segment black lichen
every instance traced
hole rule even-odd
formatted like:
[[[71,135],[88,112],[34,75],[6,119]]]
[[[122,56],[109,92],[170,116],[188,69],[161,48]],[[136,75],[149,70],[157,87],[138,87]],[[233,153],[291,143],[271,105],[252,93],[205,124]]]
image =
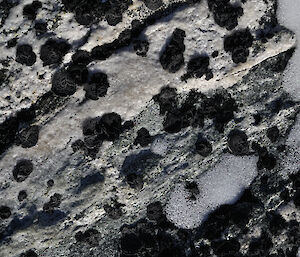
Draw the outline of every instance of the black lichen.
[[[209,58],[210,57],[202,55],[204,56],[197,56],[190,59],[187,65],[187,72],[180,78],[185,81],[190,78],[200,78],[204,75],[209,73]]]
[[[239,30],[228,36],[224,39],[224,50],[227,52],[231,52],[233,62],[237,64],[240,63],[245,63],[247,60],[248,55],[249,57],[249,49],[252,45],[254,39],[249,30],[250,29],[245,29],[243,30]]]
[[[67,71],[62,69],[63,70],[60,70],[56,71],[52,77],[52,87],[51,89],[56,95],[64,97],[72,95],[76,92],[77,87],[77,83],[76,83]]]
[[[133,48],[137,55],[144,57],[146,57],[147,53],[149,49],[149,42],[145,40],[134,40],[133,43]]]
[[[38,255],[34,252],[36,251],[34,251],[30,249],[31,250],[26,251],[26,252],[21,254],[20,257],[38,257]]]
[[[280,132],[277,126],[273,126],[273,127],[268,128],[267,132],[267,136],[270,140],[270,141],[274,143],[275,142],[279,139],[280,133]]]
[[[43,21],[37,21],[39,22],[35,22],[34,28],[35,30],[36,36],[41,36],[47,33],[47,22]]]
[[[164,69],[172,73],[176,72],[183,66],[184,62],[184,56],[183,54],[185,50],[184,39],[186,35],[185,36],[185,31],[184,31],[180,29],[176,28],[173,33],[170,40],[167,45],[160,58],[160,62],[163,68]]]
[[[137,136],[134,142],[135,145],[139,145],[138,144],[142,146],[143,147],[147,146],[152,143],[153,139],[153,137],[152,137],[147,129],[143,127],[144,128],[139,129],[137,132]]]
[[[39,126],[35,125],[31,126],[30,126],[20,131],[17,137],[16,144],[20,144],[23,148],[30,148],[36,145],[38,141],[39,135]]]
[[[233,131],[232,129],[228,135],[228,139],[227,142],[229,150],[235,155],[245,155],[249,153],[249,147],[248,138],[245,132],[241,130],[237,129],[234,129]]]
[[[199,135],[197,140],[195,144],[196,152],[202,156],[205,157],[209,156],[212,151],[212,146],[210,142],[206,139]]]
[[[86,83],[88,78],[88,70],[86,66],[81,64],[76,64],[72,63],[72,65],[71,63],[67,69],[67,71],[72,79],[77,83],[80,85]]]
[[[48,39],[45,44],[42,45],[40,51],[40,58],[43,62],[44,67],[45,66],[54,64],[55,65],[59,65],[62,61],[62,59],[67,52],[71,49],[71,45],[66,41],[61,39]]]
[[[31,45],[27,44],[17,45],[16,56],[16,61],[27,66],[32,66],[36,61],[36,55],[33,51]]]
[[[74,64],[78,64],[85,65],[85,66],[91,62],[91,58],[90,53],[84,50],[79,50],[72,55],[72,60]]]
[[[26,159],[22,159],[22,160],[17,161],[17,163],[14,168],[12,173],[14,178],[17,182],[21,182],[27,179],[28,176],[32,173],[33,169],[33,165],[31,161]]]
[[[107,93],[109,86],[108,78],[106,74],[102,72],[97,72],[92,74],[90,80],[88,84],[85,84],[84,89],[86,93],[86,95],[85,93],[86,98],[93,100],[98,100],[100,96],[101,97],[104,97]]]
[[[27,192],[25,190],[21,190],[18,195],[18,199],[20,203],[21,202],[27,198]]]
[[[103,206],[105,211],[109,218],[114,219],[119,219],[123,214],[123,212],[122,207],[125,206],[124,204],[120,203],[115,199],[111,199],[111,201]]]
[[[161,0],[142,0],[148,8],[152,10],[156,10],[161,7],[163,6],[163,1]]]
[[[224,27],[228,30],[231,30],[235,28],[238,24],[238,18],[243,15],[243,8],[239,6],[235,6],[230,3],[230,0],[208,0],[208,4],[209,8],[213,13],[214,19],[217,24],[222,27]]]
[[[66,9],[75,13],[75,18],[78,23],[82,25],[89,26],[98,21],[103,19],[105,17],[109,25],[114,26],[122,21],[122,14],[126,11],[128,7],[133,2],[130,0],[120,0],[106,1],[88,0],[90,1],[84,0],[83,1],[77,0],[73,1],[69,0],[63,0],[63,3]]]
[[[77,242],[87,243],[89,245],[93,246],[97,246],[99,245],[100,235],[99,231],[98,231],[95,229],[90,228],[85,231],[84,232],[80,231],[75,234],[75,238]]]
[[[5,206],[0,206],[0,218],[3,219],[8,219],[11,215],[11,211],[9,207]]]
[[[30,4],[28,4],[24,6],[23,11],[23,16],[30,20],[35,20],[37,13],[38,9],[42,7],[42,3],[39,1],[34,1]]]
[[[149,220],[158,221],[162,220],[164,217],[163,208],[161,204],[162,203],[158,201],[150,203],[147,207],[147,217]]]
[[[6,46],[8,47],[6,48],[11,48],[16,46],[18,41],[18,38],[14,37],[16,38],[13,38],[8,41]]]
[[[47,187],[49,188],[54,186],[54,180],[53,179],[49,179],[47,182]]]
[[[54,194],[50,197],[50,198],[49,202],[45,203],[43,207],[43,211],[50,214],[53,214],[55,209],[59,207],[61,203],[62,197],[62,195],[57,193],[56,193]]]

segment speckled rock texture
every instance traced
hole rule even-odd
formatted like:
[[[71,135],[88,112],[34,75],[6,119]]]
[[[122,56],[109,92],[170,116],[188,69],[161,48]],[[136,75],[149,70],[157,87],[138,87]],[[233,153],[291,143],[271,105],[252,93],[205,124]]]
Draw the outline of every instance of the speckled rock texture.
[[[296,35],[277,21],[277,0],[72,0],[2,0],[0,7],[0,257],[55,257],[91,257],[299,257],[300,233],[299,100],[296,95],[290,94],[283,82],[284,73],[297,48]]]

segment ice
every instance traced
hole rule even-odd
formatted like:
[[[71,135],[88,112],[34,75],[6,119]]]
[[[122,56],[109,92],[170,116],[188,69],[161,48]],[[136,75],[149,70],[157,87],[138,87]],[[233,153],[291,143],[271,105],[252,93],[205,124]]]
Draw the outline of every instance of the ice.
[[[175,190],[171,193],[169,202],[166,207],[167,218],[180,228],[192,229],[200,225],[207,215],[210,212],[223,204],[229,204],[235,202],[244,189],[249,186],[252,181],[257,175],[257,171],[256,167],[257,157],[253,156],[247,156],[239,157],[227,154],[222,157],[220,162],[201,176],[197,181],[198,186],[200,193],[196,198],[196,200],[189,200],[189,192],[184,188],[184,184],[175,185]]]
[[[293,31],[296,35],[298,42],[300,39],[300,28],[299,24],[300,18],[300,1],[290,0],[279,0],[278,17],[279,23],[284,26]],[[289,64],[284,74],[284,82],[283,84],[287,92],[291,93],[295,100],[300,100],[300,68],[299,64],[300,60],[300,50],[298,46],[295,52],[289,63]]]

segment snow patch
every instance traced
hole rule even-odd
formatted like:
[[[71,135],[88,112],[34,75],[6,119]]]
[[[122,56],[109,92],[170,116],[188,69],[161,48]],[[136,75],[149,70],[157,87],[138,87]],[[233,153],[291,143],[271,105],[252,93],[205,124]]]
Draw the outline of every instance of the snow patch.
[[[166,207],[167,218],[177,226],[181,228],[191,229],[199,226],[209,213],[221,205],[234,203],[245,188],[249,186],[253,180],[257,175],[257,171],[256,167],[257,157],[253,156],[247,156],[239,157],[227,154],[222,157],[220,162],[200,177],[197,182],[200,193],[196,198],[196,200],[189,200],[189,194],[182,183],[177,185],[171,194],[170,199]]]
[[[299,41],[300,37],[300,28],[299,24],[300,18],[300,1],[290,0],[279,0],[278,17],[279,23],[284,26],[293,31],[296,35],[297,41]],[[290,61],[288,66],[284,73],[284,86],[287,92],[289,92],[296,100],[300,100],[300,65],[299,67],[300,59],[300,50],[298,46],[293,56]]]

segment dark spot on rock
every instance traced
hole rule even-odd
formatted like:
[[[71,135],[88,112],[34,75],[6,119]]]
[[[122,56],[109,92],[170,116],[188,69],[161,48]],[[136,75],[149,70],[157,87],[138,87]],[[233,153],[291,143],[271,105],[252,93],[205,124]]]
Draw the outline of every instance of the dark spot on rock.
[[[175,113],[167,113],[166,117],[163,123],[164,130],[169,133],[177,133],[182,129],[183,125],[183,121],[181,115],[181,114],[179,111]]]
[[[101,236],[99,232],[95,229],[89,228],[91,229],[88,229],[84,232],[80,231],[75,234],[75,238],[77,242],[83,242],[88,244],[94,247],[99,245],[100,236]]]
[[[72,55],[72,60],[74,64],[88,65],[91,61],[92,60],[89,52],[84,50],[77,50],[77,52],[76,53]]]
[[[253,115],[254,120],[254,124],[255,126],[259,125],[262,119],[261,114],[257,113]]]
[[[235,155],[245,155],[249,153],[249,147],[248,138],[245,132],[242,131],[238,129],[233,129],[235,130],[231,130],[228,136],[227,142],[229,150]]]
[[[18,195],[18,199],[20,203],[21,202],[27,198],[27,194],[25,190],[21,190]]]
[[[156,10],[161,7],[163,6],[163,4],[162,0],[142,0],[148,8],[152,10]]]
[[[220,0],[222,1],[216,0],[218,1],[212,0],[208,0],[208,4],[209,8],[213,13],[214,19],[217,24],[222,27],[224,27],[228,30],[231,30],[235,28],[238,24],[238,18],[243,15],[243,8],[239,6],[235,6],[230,3],[230,0]]]
[[[140,241],[136,234],[134,233],[126,233],[126,234],[122,236],[121,241],[121,248],[125,253],[134,254],[132,253],[137,253],[138,251],[141,247],[142,246]]]
[[[277,149],[278,152],[284,152],[286,149],[286,145],[282,144],[278,146]]]
[[[40,36],[45,34],[46,32],[47,34],[47,22],[43,21],[37,21],[39,22],[35,22],[34,28],[35,30],[36,36]]]
[[[172,73],[176,72],[183,66],[184,62],[184,56],[183,54],[185,50],[184,39],[186,35],[185,36],[185,31],[184,31],[180,29],[176,28],[173,33],[170,40],[162,54],[160,58],[160,62],[163,68],[164,69]]]
[[[1,87],[3,83],[7,80],[7,71],[9,70],[5,69],[0,69],[0,87]]]
[[[11,8],[12,8],[18,5],[19,3],[19,1],[4,0],[0,2],[0,26],[1,28],[4,24],[6,20],[10,13]]]
[[[109,89],[109,84],[108,79],[106,74],[102,72],[97,72],[93,74],[92,74],[91,78],[89,82],[89,83],[84,86],[84,91],[85,89],[86,95],[85,93],[86,98],[93,100],[98,100],[100,96],[101,97],[104,97],[107,93],[108,87]]]
[[[197,183],[195,181],[189,182],[191,181],[187,181],[185,184],[185,188],[190,194],[190,199],[192,200],[196,200],[196,196],[200,193]]]
[[[58,65],[62,62],[62,59],[66,53],[70,50],[71,46],[67,41],[60,39],[48,39],[45,44],[42,45],[40,51],[40,58],[43,62],[44,66],[53,64]]]
[[[69,73],[71,78],[77,83],[79,84],[83,84],[83,83],[87,82],[88,76],[88,70],[86,66],[85,65],[77,64],[71,63],[67,69],[68,74]]]
[[[133,121],[131,120],[127,120],[129,121],[125,121],[122,126],[122,130],[124,131],[132,129],[135,125]]]
[[[34,1],[30,4],[28,4],[24,6],[23,11],[23,16],[29,19],[30,20],[35,20],[37,13],[38,9],[42,7],[42,3],[39,1]]]
[[[67,71],[63,70],[57,70],[52,77],[52,87],[51,89],[56,95],[64,97],[72,95],[76,92],[77,86],[76,82],[73,79]]]
[[[125,205],[118,202],[117,200],[113,199],[110,201],[111,202],[104,205],[104,209],[109,218],[114,219],[119,219],[123,214],[122,207],[125,206]]]
[[[149,49],[149,42],[145,40],[134,40],[133,43],[133,48],[137,55],[144,57],[146,57],[147,53]]]
[[[21,254],[20,257],[38,257],[38,256],[34,251],[30,249],[31,250],[26,251],[26,252]]]
[[[82,125],[82,129],[83,135],[87,136],[88,135],[92,135],[96,134],[96,124],[98,124],[99,123],[101,118],[99,117],[95,117],[97,118],[89,118],[85,119]]]
[[[163,208],[160,202],[158,201],[151,203],[147,206],[147,217],[149,220],[158,221],[162,220],[164,217]]]
[[[54,181],[55,180],[51,179],[47,181],[47,186],[49,187],[53,187],[54,185]]]
[[[269,223],[269,228],[271,233],[275,235],[279,233],[285,228],[286,228],[286,220],[278,213],[274,211],[271,211],[266,214],[266,215],[268,219]]]
[[[215,51],[212,53],[212,57],[215,58],[219,55],[219,51],[215,50],[217,51]]]
[[[243,63],[247,61],[247,57],[249,56],[249,52],[248,48],[252,46],[253,42],[253,37],[250,32],[248,28],[244,30],[239,30],[228,36],[224,39],[224,48],[226,52],[231,52],[233,61],[237,64],[241,62]]]
[[[170,112],[175,110],[177,107],[178,102],[177,99],[177,93],[175,88],[167,87],[163,87],[158,95],[156,95],[153,97],[154,101],[158,103],[160,107],[160,114],[165,114],[166,112]]]
[[[59,207],[61,203],[62,196],[63,195],[57,193],[53,194],[50,198],[50,201],[44,204],[43,209],[44,212],[51,214],[53,213],[55,209]]]
[[[10,39],[7,43],[7,48],[11,48],[16,46],[17,44],[18,38],[12,38],[14,39]]]
[[[209,69],[208,70],[209,64],[209,57],[207,56],[197,56],[190,59],[187,65],[187,72],[180,78],[185,81],[190,78],[200,78],[207,73],[208,73]]]
[[[259,152],[259,159],[257,163],[258,170],[259,169],[267,168],[265,169],[269,170],[273,169],[276,165],[276,159],[273,154],[269,153],[268,152],[266,148],[261,148]]]
[[[213,74],[212,70],[208,70],[206,74],[205,80],[207,80],[207,81],[213,78],[214,75]]]
[[[80,150],[83,150],[85,146],[84,142],[80,139],[79,139],[75,141],[74,141],[71,146],[74,153],[75,152],[76,152]]]
[[[96,124],[96,130],[99,135],[104,139],[109,141],[113,141],[119,138],[120,132],[121,134],[122,125],[122,121],[120,115],[116,113],[112,112],[113,113],[106,113],[101,117],[100,122]]]
[[[20,144],[23,148],[30,148],[36,145],[38,141],[39,135],[39,126],[35,125],[32,125],[22,130],[18,135],[18,137],[16,141],[16,144]]]
[[[139,190],[142,189],[144,184],[143,177],[141,174],[132,173],[128,173],[130,174],[126,175],[126,181],[131,188]]]
[[[15,117],[11,117],[7,119],[1,124],[0,125],[0,154],[2,154],[15,140],[16,134],[18,130],[19,124],[19,120]]]
[[[300,189],[297,189],[293,199],[293,201],[295,205],[295,206],[299,208],[300,206]]]
[[[196,150],[197,153],[204,157],[205,157],[209,156],[212,151],[212,146],[210,142],[206,139],[204,138],[200,135],[197,140],[195,144]]]
[[[36,55],[33,51],[31,45],[27,44],[17,45],[16,56],[16,61],[27,66],[32,66],[36,61]]]
[[[99,147],[102,145],[103,141],[99,135],[88,135],[90,136],[85,136],[84,139],[85,146],[88,148],[92,148]]]
[[[11,211],[9,207],[5,206],[0,206],[0,218],[3,219],[8,219],[11,215]]]
[[[234,254],[239,252],[240,248],[240,243],[235,239],[231,239],[227,240],[223,240],[217,241],[212,242],[212,248],[217,256],[231,256],[229,255],[233,256]]]
[[[108,43],[103,45],[94,47],[91,52],[91,56],[93,60],[105,60],[112,55],[113,51],[117,48],[116,47],[113,43]]]
[[[146,147],[148,145],[152,143],[153,139],[153,137],[152,137],[147,129],[143,127],[144,128],[139,129],[137,132],[137,136],[134,142],[135,146],[136,145],[140,144],[142,147]]]
[[[18,182],[21,182],[27,179],[28,176],[32,173],[33,169],[33,165],[31,161],[29,160],[23,159],[18,161],[17,162],[17,163],[13,170],[13,175],[14,179]]]
[[[279,139],[280,134],[279,130],[277,126],[272,126],[274,127],[268,128],[267,132],[267,136],[270,140],[270,141],[274,143],[275,142]]]
[[[287,188],[283,188],[285,189],[280,193],[280,198],[286,202],[290,201],[291,199],[289,190]]]

